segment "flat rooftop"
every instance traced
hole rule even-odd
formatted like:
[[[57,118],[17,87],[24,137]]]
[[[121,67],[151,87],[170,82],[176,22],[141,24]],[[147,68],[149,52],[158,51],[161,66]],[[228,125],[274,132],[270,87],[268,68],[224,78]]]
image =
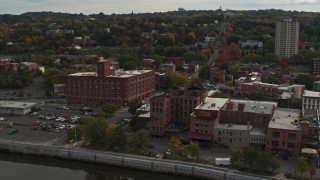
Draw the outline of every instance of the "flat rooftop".
[[[214,128],[215,129],[223,129],[227,130],[225,129],[236,130],[241,130],[243,131],[248,130],[248,125],[231,124],[219,124],[221,123],[217,124]],[[250,125],[249,127],[250,131],[252,129],[252,125]]]
[[[208,97],[206,98],[205,98],[204,102],[200,104],[200,105],[195,108],[195,109],[202,110],[218,110],[224,106],[229,99],[227,98],[212,98]]]
[[[270,122],[269,123],[269,128],[281,129],[294,130],[301,130],[300,122],[299,120],[300,114],[300,110],[298,109],[280,108],[276,108],[272,118]]]
[[[277,102],[265,101],[259,101],[241,100],[232,100],[229,102],[234,104],[234,105],[232,109],[230,109],[226,106],[228,105],[224,105],[222,109],[225,110],[234,111],[238,111],[238,108],[239,104],[244,104],[244,112],[248,112],[262,114],[272,114],[273,110],[277,105]]]
[[[153,71],[151,70],[133,70],[125,71],[121,69],[122,70],[116,70],[114,74],[108,76],[106,77],[110,77],[125,78],[130,77],[142,74]],[[97,76],[97,72],[79,72],[77,73],[67,75],[70,76],[85,76],[83,77],[88,76],[93,77]]]
[[[304,97],[318,97],[319,99],[320,95],[320,92],[313,91],[305,90],[303,96]]]
[[[10,101],[0,101],[0,108],[20,108],[18,109],[23,108],[29,108],[37,104],[35,103],[30,102],[26,102]]]
[[[266,134],[264,130],[262,129],[256,128],[252,128],[250,132],[250,135],[257,136],[266,136]]]
[[[146,118],[150,118],[150,112],[147,112],[147,113],[139,115],[138,117]]]

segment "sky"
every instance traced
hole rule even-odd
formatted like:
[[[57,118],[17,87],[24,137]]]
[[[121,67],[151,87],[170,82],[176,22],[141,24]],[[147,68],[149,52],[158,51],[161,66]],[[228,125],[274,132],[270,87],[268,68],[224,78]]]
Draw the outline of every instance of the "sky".
[[[320,0],[0,0],[0,14],[21,14],[27,12],[37,12],[46,11],[70,13],[97,14],[101,12],[105,14],[110,14],[114,13],[119,14],[127,14],[132,12],[136,13],[155,12],[164,12],[176,10],[181,7],[187,10],[215,10],[220,8],[220,5],[224,11],[225,9],[238,10],[243,10],[276,9],[320,12]]]

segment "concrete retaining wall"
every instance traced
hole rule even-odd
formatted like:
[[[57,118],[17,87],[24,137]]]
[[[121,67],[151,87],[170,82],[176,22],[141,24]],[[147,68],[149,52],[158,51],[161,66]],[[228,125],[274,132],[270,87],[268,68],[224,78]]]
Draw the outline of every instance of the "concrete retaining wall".
[[[172,161],[150,158],[125,154],[121,154],[104,152],[82,149],[72,149],[60,147],[33,144],[13,142],[6,142],[2,141],[0,144],[0,149],[3,150],[15,153],[20,153],[28,155],[34,155],[51,157],[74,160],[104,164],[107,164],[115,166],[132,168],[137,169],[165,173],[187,176],[199,177],[204,178],[218,180],[259,180],[272,179],[272,178],[254,175],[244,174],[236,172],[229,171],[228,169],[209,167],[205,167],[199,166],[195,164],[182,162]]]

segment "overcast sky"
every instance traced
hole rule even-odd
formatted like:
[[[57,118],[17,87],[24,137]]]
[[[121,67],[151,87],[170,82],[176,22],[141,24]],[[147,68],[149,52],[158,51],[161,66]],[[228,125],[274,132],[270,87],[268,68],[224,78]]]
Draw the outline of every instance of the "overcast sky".
[[[307,11],[320,12],[320,0],[0,0],[0,14],[19,14],[27,12],[54,11],[53,12],[79,13],[90,14],[97,14],[101,12],[108,14],[117,13],[115,14],[131,13],[132,11],[136,13],[153,12],[163,12],[176,10],[181,7],[187,10],[215,10],[222,6],[222,9],[243,10],[272,9],[270,8],[288,10]]]

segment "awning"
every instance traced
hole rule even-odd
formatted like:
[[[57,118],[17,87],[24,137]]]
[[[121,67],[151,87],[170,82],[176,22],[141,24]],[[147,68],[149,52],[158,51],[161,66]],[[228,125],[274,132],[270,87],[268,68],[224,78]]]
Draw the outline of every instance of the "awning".
[[[312,154],[317,154],[317,150],[310,148],[303,148],[301,152],[301,153]]]
[[[213,137],[212,139],[212,135],[208,134],[201,133],[197,132],[190,132],[187,137],[188,139],[199,140],[212,141]]]

